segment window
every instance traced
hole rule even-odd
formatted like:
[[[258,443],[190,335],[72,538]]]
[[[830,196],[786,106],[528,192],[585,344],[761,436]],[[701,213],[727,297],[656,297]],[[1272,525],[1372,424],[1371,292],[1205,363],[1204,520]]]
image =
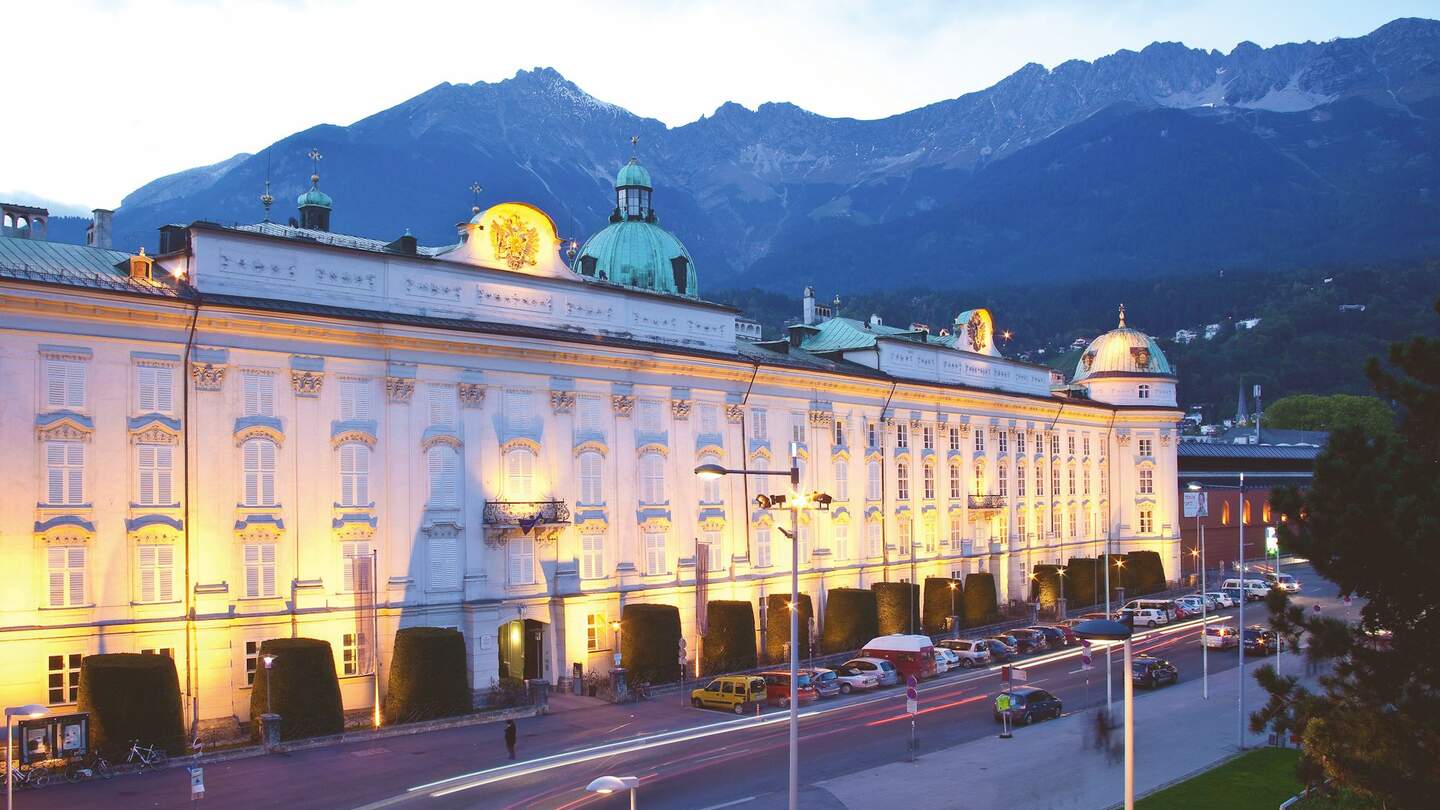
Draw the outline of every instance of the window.
[[[1043,454],[1043,437],[1038,431],[1034,435],[1034,454],[1039,455]]]
[[[1108,489],[1108,477],[1102,473],[1099,477],[1099,488],[1102,496],[1106,494]],[[1102,457],[1100,464],[1101,469],[1104,470],[1104,460]]]
[[[272,375],[255,372],[247,372],[242,375],[243,409],[243,416],[274,416],[274,381]]]
[[[1053,456],[1058,456],[1060,452],[1060,447],[1059,436],[1056,434],[1052,434],[1050,438],[1050,454]]]
[[[85,502],[84,479],[85,444],[73,441],[54,441],[45,443],[46,485],[45,501],[47,505],[57,505],[79,506]]]
[[[45,404],[46,408],[77,409],[84,409],[86,401],[86,369],[84,361],[79,360],[51,357],[44,359],[45,383]]]
[[[1251,507],[1251,503],[1248,499],[1243,501],[1243,512],[1242,519],[1244,524],[1248,525],[1252,523]]]
[[[998,453],[1008,453],[1008,431],[1001,431],[998,435]]]
[[[660,402],[651,400],[643,400],[638,403],[636,410],[636,431],[643,433],[655,434],[662,432],[664,428]]]
[[[1091,473],[1089,464],[1088,461],[1082,471],[1081,482],[1082,480],[1082,494],[1087,496],[1090,495],[1091,489]]]
[[[806,440],[806,415],[801,413],[791,413],[791,441],[798,443],[804,443]]]
[[[456,508],[459,504],[459,457],[455,448],[447,444],[435,444],[427,450],[426,456],[429,485],[429,499],[427,505],[431,508]],[[517,483],[514,478],[514,471],[518,462],[517,456],[521,454],[529,456],[529,450],[519,450],[506,454],[507,468],[506,495],[512,499]]]
[[[170,365],[145,364],[135,367],[136,391],[136,410],[141,413],[173,413],[173,385],[174,373]]]
[[[958,428],[949,428],[948,447],[949,450],[958,452],[961,448],[960,436],[960,432]]]
[[[881,479],[881,465],[879,461],[874,460],[867,462],[867,483],[866,496],[867,500],[876,501],[881,499],[882,484]]]
[[[1050,532],[1055,535],[1058,535],[1060,531],[1061,513],[1059,509],[1051,509],[1050,515],[1051,519],[1050,524]]]
[[[983,464],[977,463],[973,469],[973,494],[978,496],[985,494],[985,481]]]
[[[903,501],[909,499],[909,478],[908,465],[902,462],[896,465],[897,499]]]
[[[834,469],[834,496],[836,500],[844,501],[849,499],[848,490],[848,469],[849,465],[847,461],[842,460],[835,462]]]
[[[997,468],[997,474],[998,495],[1004,497],[1008,497],[1008,466],[1002,462]]]
[[[53,608],[82,606],[86,604],[86,568],[87,546],[51,546],[46,548],[48,567],[48,606]]]
[[[509,573],[509,583],[514,586],[533,585],[535,581],[534,573],[535,551],[534,538],[530,536],[511,537],[507,543],[507,549]]]
[[[795,554],[796,558],[795,565],[800,566],[809,564],[811,560],[813,530],[811,526],[806,524],[802,524],[797,527]]]
[[[370,448],[364,444],[350,442],[341,445],[338,451],[339,459],[339,505],[346,507],[364,507],[370,503],[368,488]]]
[[[771,566],[771,554],[770,531],[768,527],[757,527],[754,531],[753,553],[755,558],[754,563],[755,567],[765,568]]]
[[[1148,509],[1141,509],[1139,515],[1139,532],[1142,534],[1149,534],[1154,531],[1153,514],[1153,510]]]
[[[1016,493],[1017,497],[1022,498],[1026,497],[1026,465],[1022,462],[1017,462],[1016,469]]]
[[[1140,494],[1153,494],[1153,471],[1147,467],[1139,469],[1138,490]]]
[[[582,556],[581,561],[581,577],[585,579],[599,579],[605,577],[604,558],[604,535],[597,533],[587,533],[581,535]]]
[[[655,576],[665,574],[667,570],[666,561],[666,535],[662,532],[647,531],[644,535],[645,569],[646,575]]]
[[[525,389],[508,389],[504,392],[503,403],[503,410],[504,422],[507,432],[511,435],[528,435],[533,427],[534,411],[532,404],[532,392]]]
[[[1083,437],[1083,455],[1087,457],[1091,454],[1091,442],[1090,437],[1087,435]]]
[[[370,385],[369,380],[353,378],[341,378],[339,382],[340,400],[340,420],[366,420],[371,418]]]
[[[701,403],[698,409],[699,412],[700,434],[719,434],[719,409],[715,404]]]
[[[342,633],[342,671],[345,676],[352,676],[370,673],[368,642],[366,634],[361,632]]]
[[[1036,462],[1035,467],[1035,496],[1044,496],[1045,492],[1044,481],[1044,462]]]
[[[751,418],[752,438],[759,440],[768,440],[768,423],[766,411],[762,409],[752,409],[751,414]]]
[[[169,505],[174,502],[173,496],[172,475],[173,447],[169,445],[141,444],[136,446],[137,460],[137,481],[136,504],[142,506],[154,506]]]
[[[459,539],[454,537],[432,537],[427,540],[429,558],[430,574],[429,588],[433,590],[455,590],[461,587],[461,575],[458,557]]]
[[[77,701],[83,655],[79,653],[48,655],[48,705],[59,705],[73,703]]]
[[[866,525],[866,536],[868,556],[877,558],[883,556],[883,540],[882,525],[877,521],[875,522],[868,522]]]
[[[170,544],[142,544],[137,547],[137,564],[139,575],[139,585],[138,602],[159,603],[174,601],[174,546]]]
[[[585,451],[580,454],[578,459],[579,475],[579,489],[578,500],[580,504],[593,505],[599,505],[604,503],[603,485],[603,457],[596,451]],[[701,463],[711,463],[708,458]]]
[[[930,554],[936,553],[937,545],[937,527],[935,523],[927,520],[923,525],[923,538],[925,553]]]
[[[250,438],[243,443],[243,505],[249,507],[268,507],[276,505],[275,479],[276,461],[276,446],[274,442],[261,438]]]
[[[457,390],[454,386],[446,385],[428,385],[429,427],[452,431],[456,430],[458,422],[458,407]]]
[[[1140,399],[1146,399],[1150,398],[1150,384],[1139,384],[1137,390],[1137,397]]]
[[[1068,528],[1070,540],[1076,539],[1078,531],[1078,515],[1075,509],[1071,509],[1069,515],[1069,526]]]
[[[963,488],[961,467],[958,462],[950,462],[948,471],[949,498],[952,500],[958,500],[962,498]]]
[[[958,515],[952,515],[949,520],[949,541],[953,554],[961,547],[963,535],[963,522]]]
[[[1262,523],[1268,524],[1272,522],[1271,504],[1268,501],[1262,505]]]
[[[832,524],[833,550],[832,548],[834,558],[838,560],[848,560],[850,557],[848,524]]]
[[[933,450],[935,445],[934,427],[928,423],[923,426],[923,436],[922,445],[924,449]]]
[[[896,429],[896,445],[897,449],[904,449],[908,448],[909,432],[908,425],[903,422],[897,422]]]
[[[655,505],[668,503],[664,464],[664,457],[654,451],[640,455],[640,500],[642,504]]]
[[[1231,515],[1230,505],[1227,501],[1222,503],[1221,516],[1221,525],[1230,525]]]
[[[1141,438],[1138,441],[1139,456],[1144,457],[1151,457],[1153,454],[1153,440],[1148,438]]]
[[[833,423],[833,443],[837,446],[843,446],[846,444],[844,422],[840,416],[835,416]]]
[[[904,554],[908,555],[913,553],[912,541],[912,531],[913,527],[910,519],[903,517],[897,520],[898,540],[898,547]]]
[[[1051,491],[1053,496],[1058,498],[1061,494],[1060,475],[1060,467],[1058,462],[1055,462],[1052,467],[1051,474]]]
[[[866,421],[867,441],[867,447],[879,447],[878,434],[876,422],[872,421]]]
[[[1009,517],[1008,512],[1001,511],[996,518],[996,539],[1003,542],[1009,538]]]
[[[1067,469],[1068,483],[1068,494],[1072,496],[1076,494],[1076,469],[1072,466]]]
[[[342,590],[347,593],[368,593],[371,589],[371,576],[372,560],[369,542],[349,541],[341,544]]]
[[[923,483],[923,497],[927,500],[935,500],[935,466],[932,464],[925,464],[922,469]]]
[[[974,451],[978,453],[985,453],[986,446],[983,426],[974,428]]]
[[[750,490],[758,495],[768,495],[770,491],[770,484],[771,476],[763,475],[750,475],[746,477],[750,479]],[[757,458],[749,465],[749,469],[756,472],[769,472],[769,461],[764,458]]]
[[[717,530],[707,530],[702,533],[702,542],[705,547],[707,570],[711,572],[723,572],[726,567],[724,559],[722,533]]]
[[[253,686],[259,663],[259,641],[246,641],[244,644],[244,651],[243,656],[246,686]]]
[[[244,545],[243,560],[245,572],[245,598],[273,598],[276,594],[276,546],[272,543],[254,543]]]
[[[601,398],[596,396],[580,396],[577,401],[576,431],[583,434],[596,435],[603,433],[603,402]],[[702,406],[702,425],[706,411]],[[716,432],[713,429],[705,432]],[[714,416],[712,407],[711,417]]]
[[[591,613],[586,616],[587,651],[594,652],[609,649],[609,622],[608,615],[603,613]]]

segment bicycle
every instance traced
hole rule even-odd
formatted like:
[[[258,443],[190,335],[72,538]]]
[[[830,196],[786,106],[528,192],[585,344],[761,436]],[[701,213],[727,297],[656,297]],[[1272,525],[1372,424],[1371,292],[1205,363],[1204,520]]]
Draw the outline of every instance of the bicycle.
[[[87,778],[98,776],[107,780],[112,777],[113,773],[107,758],[97,751],[91,753],[83,759],[73,759],[67,764],[64,776],[68,782],[75,783]]]
[[[147,769],[154,770],[160,770],[166,767],[168,763],[168,755],[164,750],[154,746],[142,746],[138,740],[132,740],[125,764],[132,764],[138,760],[139,764],[137,769],[137,773],[144,773]]]
[[[26,769],[21,769],[12,765],[5,769],[8,773],[7,779],[13,780],[14,786],[21,788],[31,787],[38,788],[49,784],[53,777],[48,767],[43,765],[33,765]],[[5,780],[0,780],[1,785]]]

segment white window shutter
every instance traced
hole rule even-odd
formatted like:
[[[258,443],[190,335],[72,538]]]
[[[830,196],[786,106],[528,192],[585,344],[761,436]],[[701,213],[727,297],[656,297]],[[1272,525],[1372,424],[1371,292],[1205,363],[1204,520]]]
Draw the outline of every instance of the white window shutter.
[[[46,502],[50,504],[62,504],[65,499],[65,448],[63,444],[55,442],[46,443],[47,490],[46,495]]]
[[[67,459],[66,503],[73,504],[80,504],[85,502],[84,487],[84,446],[78,442],[69,442],[66,447]]]
[[[72,361],[65,363],[68,367],[69,377],[67,389],[67,400],[65,404],[69,407],[78,408],[85,408],[86,398],[86,365],[81,362]]]
[[[459,587],[458,564],[458,541],[454,538],[432,538],[430,541],[431,587],[437,589],[452,589]]]
[[[47,562],[49,581],[48,585],[49,593],[49,606],[58,607],[65,605],[65,584],[66,580],[65,563],[65,547],[49,547],[47,551]]]
[[[355,478],[354,485],[354,503],[363,506],[369,503],[368,490],[368,481],[370,449],[363,445],[354,445],[353,473]]]
[[[276,560],[275,553],[275,545],[271,543],[259,544],[262,574],[261,581],[261,596],[273,596],[275,592],[275,564]]]
[[[156,410],[155,393],[155,368],[150,366],[137,366],[136,371],[137,395],[137,407],[140,412],[151,412]]]
[[[138,463],[138,503],[145,505],[152,505],[156,503],[155,484],[156,446],[142,444],[137,447]]]
[[[356,561],[355,556],[357,544],[353,543],[345,543],[342,547],[342,571],[343,583],[342,590],[346,592],[353,592],[355,588]]]
[[[156,474],[155,493],[158,503],[167,505],[175,502],[173,495],[173,466],[174,448],[170,446],[156,446],[155,451],[155,470]]]
[[[256,544],[246,544],[244,548],[244,565],[246,581],[245,588],[245,597],[254,598],[260,596],[260,569],[261,565],[260,554],[260,546]]]
[[[86,548],[82,547],[67,547],[69,574],[69,605],[80,605],[85,604],[85,566]]]
[[[174,372],[170,366],[152,368],[155,374],[155,409],[161,412],[168,413],[173,411],[173,388]]]
[[[174,546],[166,545],[156,548],[158,572],[157,594],[159,601],[168,602],[173,600]]]
[[[138,549],[138,565],[140,573],[140,585],[139,602],[151,602],[156,601],[156,585],[157,565],[154,545],[141,545]]]
[[[275,503],[276,444],[266,440],[258,440],[260,459],[260,490],[261,504],[269,506]]]
[[[46,359],[45,364],[46,386],[46,405],[50,407],[64,407],[66,403],[67,377],[66,362],[55,359]]]

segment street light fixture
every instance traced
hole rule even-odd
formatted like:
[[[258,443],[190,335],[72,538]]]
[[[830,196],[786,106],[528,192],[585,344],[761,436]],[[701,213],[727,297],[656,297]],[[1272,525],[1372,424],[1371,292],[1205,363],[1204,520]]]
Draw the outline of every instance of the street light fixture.
[[[1132,625],[1128,622],[1119,622],[1106,619],[1081,622],[1074,629],[1075,634],[1082,639],[1110,641],[1124,641],[1124,687],[1123,691],[1125,711],[1124,722],[1124,810],[1134,810],[1134,713],[1132,659]]]
[[[1201,510],[1197,506],[1196,514],[1197,535],[1196,539],[1197,547],[1191,551],[1196,560],[1201,582],[1202,625],[1201,635],[1202,647],[1202,699],[1208,700],[1208,647],[1204,642],[1205,629],[1208,625],[1208,590],[1206,582],[1208,562],[1204,549],[1204,528],[1201,524]],[[1191,481],[1186,488],[1192,492],[1200,492],[1204,488],[1197,482]]]
[[[605,795],[621,790],[629,790],[630,810],[636,810],[636,791],[640,780],[633,776],[624,776],[620,777],[605,775],[595,779],[588,784],[587,791]]]
[[[10,810],[13,806],[13,790],[14,774],[12,770],[13,746],[12,717],[37,718],[42,716],[47,712],[46,707],[38,704],[28,704],[15,707],[6,707],[4,711],[6,724],[6,755],[4,764],[6,789],[6,810]]]
[[[798,655],[798,610],[792,606],[799,604],[798,581],[798,512],[801,508],[828,509],[833,499],[825,493],[798,494],[800,479],[797,443],[792,442],[790,448],[790,468],[786,470],[764,470],[730,469],[717,464],[703,464],[694,468],[695,474],[706,481],[732,474],[768,476],[786,476],[797,493],[796,497],[787,500],[786,496],[760,494],[755,501],[761,509],[788,509],[790,516],[790,531],[781,530],[792,543],[791,571],[789,668],[789,749],[788,810],[798,810]]]
[[[1241,750],[1245,749],[1245,717],[1244,698],[1245,686],[1244,661],[1245,603],[1247,599],[1244,556],[1245,504],[1246,485],[1243,472],[1240,472],[1238,485],[1190,482],[1186,488],[1197,492],[1207,488],[1239,491],[1239,515],[1238,564],[1240,589],[1239,610],[1237,620],[1239,626],[1238,671],[1240,686],[1238,691],[1237,748]]]
[[[262,656],[262,660],[266,675],[266,714],[273,714],[272,707],[272,694],[270,678],[270,673],[277,656],[273,654],[266,654]]]

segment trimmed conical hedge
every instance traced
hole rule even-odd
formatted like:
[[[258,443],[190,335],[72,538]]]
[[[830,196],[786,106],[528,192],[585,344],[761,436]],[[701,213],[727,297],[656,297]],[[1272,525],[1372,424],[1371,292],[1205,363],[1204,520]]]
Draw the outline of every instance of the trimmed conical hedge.
[[[660,604],[626,604],[622,610],[621,623],[621,642],[622,664],[627,671],[627,680],[631,685],[643,682],[658,684],[674,682],[680,679],[679,642],[682,637],[679,611],[676,606]]]
[[[1162,561],[1157,551],[1132,551],[1125,555],[1126,563],[1125,568],[1126,572],[1127,594],[1137,596],[1159,592],[1166,589],[1166,579]]]
[[[943,577],[927,577],[924,581],[924,591],[922,621],[923,632],[932,635],[946,632],[946,618],[951,615],[959,616],[962,604],[963,590],[961,581]]]
[[[871,639],[879,635],[875,592],[867,589],[843,588],[829,589],[826,602],[825,619],[822,636],[823,650],[828,653],[845,652],[858,649]]]
[[[173,754],[180,754],[185,748],[184,723],[175,662],[166,655],[118,653],[86,656],[82,661],[78,694],[77,712],[89,712],[89,728],[91,747],[114,755],[123,752],[132,740],[160,746]]]
[[[268,655],[276,656],[267,678],[262,662],[257,670],[250,697],[251,739],[258,742],[260,738],[260,716],[269,708],[281,717],[281,740],[288,740],[339,734],[344,730],[343,706],[331,646],[328,641],[310,638],[278,638],[263,641],[258,652],[259,660]]]
[[[779,661],[786,660],[785,644],[790,640],[789,594],[769,594],[766,600],[766,639],[765,643],[766,657],[767,661]],[[803,658],[810,655],[810,619],[813,615],[812,603],[809,594],[799,594],[800,600],[798,622],[798,654]]]
[[[878,631],[877,635],[887,635],[896,633],[907,634],[920,631],[920,589],[918,584],[881,582],[872,584],[871,589],[876,593]]]
[[[757,666],[756,624],[752,604],[747,601],[712,600],[708,602],[706,610],[707,624],[701,647],[701,674],[707,675],[751,669]]]
[[[986,572],[976,572],[965,576],[963,591],[964,623],[966,627],[975,627],[993,623],[999,619],[997,596],[993,575]]]
[[[1038,564],[1033,567],[1030,592],[1030,601],[1039,603],[1042,608],[1052,609],[1057,605],[1061,590],[1060,583],[1059,566],[1051,564]],[[1068,604],[1069,596],[1067,592],[1066,596]],[[1066,581],[1067,589],[1070,583]]]
[[[1103,593],[1103,582],[1098,580],[1097,576],[1099,572],[1097,561],[1093,558],[1070,558],[1067,564],[1067,572],[1065,585],[1067,604],[1071,609],[1096,605],[1098,595]]]
[[[396,634],[383,710],[384,721],[388,724],[420,721],[470,713],[473,709],[473,694],[468,682],[466,649],[463,635],[459,630],[435,627],[411,627],[400,629]]]

